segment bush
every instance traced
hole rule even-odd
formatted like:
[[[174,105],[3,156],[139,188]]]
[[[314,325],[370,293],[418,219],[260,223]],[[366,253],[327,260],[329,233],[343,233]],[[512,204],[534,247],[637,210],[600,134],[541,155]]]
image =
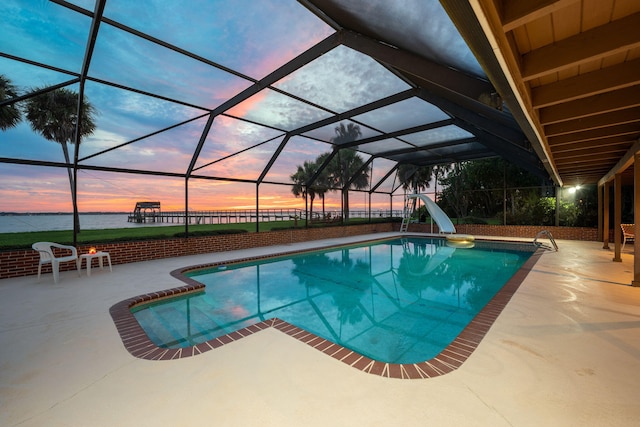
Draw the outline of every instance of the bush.
[[[284,231],[291,230],[302,229],[306,227],[303,225],[297,225],[299,226],[294,226],[276,227],[272,227],[270,231]]]
[[[468,216],[463,218],[462,219],[462,223],[465,224],[481,224],[485,225],[488,224],[487,220],[486,220],[482,218],[472,216]]]
[[[545,225],[550,226],[555,224],[555,198],[551,197],[528,197],[523,199],[515,212],[507,212],[507,224],[516,225]]]
[[[211,230],[191,231],[188,233],[188,237],[198,237],[218,235],[237,234],[243,233],[247,233],[247,230],[241,229],[225,229],[221,230]],[[185,238],[187,235],[184,231],[179,233],[174,233],[173,237]]]

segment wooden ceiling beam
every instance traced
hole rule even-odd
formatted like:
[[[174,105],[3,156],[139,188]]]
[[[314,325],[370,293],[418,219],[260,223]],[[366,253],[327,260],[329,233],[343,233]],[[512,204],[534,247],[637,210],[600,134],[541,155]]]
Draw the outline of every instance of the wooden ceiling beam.
[[[610,165],[606,164],[601,167],[587,170],[580,168],[565,168],[565,174],[567,177],[567,179],[577,179],[575,178],[585,179],[585,177],[591,177],[590,183],[597,183],[600,178],[606,174],[607,169]],[[580,183],[586,183],[584,180]]]
[[[577,161],[564,164],[559,164],[558,167],[564,170],[565,174],[571,171],[583,171],[588,170],[589,173],[593,173],[594,170],[598,170],[598,178],[602,176],[607,170],[609,168],[614,165],[618,158],[610,159],[605,162],[601,161],[586,162],[582,161]]]
[[[584,184],[595,183],[606,173],[606,169],[599,169],[595,171],[591,171],[587,172],[580,168],[576,168],[566,172],[567,182],[566,180],[567,185]]]
[[[601,172],[597,175],[601,176],[606,173],[607,169],[614,165],[617,159],[614,159],[606,162],[584,162],[578,161],[562,165],[558,165],[559,168],[564,168],[565,172],[574,171],[578,171],[588,169],[591,174],[594,170],[598,170]]]
[[[582,163],[590,165],[594,167],[605,167],[606,163],[615,164],[620,157],[624,156],[625,150],[622,150],[617,152],[609,154],[602,154],[595,156],[583,156],[565,157],[557,159],[553,159],[556,161],[556,165],[559,167],[565,166],[569,164],[573,164]]]
[[[569,158],[577,156],[597,156],[604,155],[610,153],[620,153],[624,154],[629,147],[629,146],[633,144],[633,141],[629,142],[621,143],[603,146],[591,147],[581,147],[573,150],[567,151],[559,151],[554,153],[554,159],[562,159]]]
[[[504,2],[503,17],[503,29],[505,33],[535,20],[581,0],[519,0],[517,1],[508,1]]]
[[[620,124],[640,122],[640,107],[637,107],[596,115],[585,118],[581,118],[548,125],[544,127],[545,133],[548,137],[572,133],[592,129],[596,129]]]
[[[565,79],[549,84],[532,88],[532,99],[533,107],[537,109],[599,94],[640,84],[640,59],[627,62],[588,73]]]
[[[606,168],[594,170],[586,171],[579,167],[570,170],[565,172],[566,180],[566,185],[572,186],[577,185],[596,184],[606,172]]]
[[[640,151],[640,141],[636,141],[621,159],[616,163],[614,167],[609,170],[606,174],[603,174],[603,176],[598,183],[598,185],[603,185],[615,177],[615,175],[622,172],[631,166],[634,162],[635,153]]]
[[[524,80],[528,81],[578,65],[626,51],[640,46],[640,38],[638,34],[640,26],[640,12],[620,19],[534,50],[522,56],[522,76]]]
[[[562,169],[564,174],[567,175],[571,172],[573,172],[577,175],[594,174],[596,178],[593,183],[597,182],[612,166],[616,164],[617,158],[603,162],[577,162],[558,165],[558,169]]]
[[[593,96],[586,98],[544,108],[539,110],[539,116],[541,124],[546,125],[579,118],[640,106],[640,85],[629,88],[622,89]]]
[[[602,176],[604,174],[600,171],[597,173],[586,175],[580,173],[576,173],[575,176],[568,176],[567,180],[565,184],[567,186],[587,185],[596,184]]]
[[[621,146],[627,148],[633,143],[633,139],[617,136],[619,137],[603,138],[598,140],[583,142],[579,142],[552,147],[552,150],[554,157],[559,153],[568,151],[586,149],[593,149],[607,145],[611,146],[614,150]],[[617,145],[618,147],[612,147]]]
[[[548,144],[553,147],[563,144],[601,139],[607,137],[631,135],[633,140],[634,139],[640,136],[640,123],[631,123],[629,124],[617,125],[613,126],[589,130],[551,137],[548,137]]]
[[[580,154],[565,156],[567,157],[554,156],[554,161],[555,159],[557,165],[561,165],[573,162],[595,162],[616,161],[622,156],[623,156],[626,150],[625,149],[605,153],[595,154],[584,154],[584,151],[575,151]]]

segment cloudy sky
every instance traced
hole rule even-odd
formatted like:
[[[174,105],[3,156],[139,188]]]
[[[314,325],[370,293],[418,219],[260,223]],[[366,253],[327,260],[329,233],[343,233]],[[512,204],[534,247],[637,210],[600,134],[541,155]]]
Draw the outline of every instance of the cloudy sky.
[[[93,52],[85,94],[96,111],[96,131],[81,142],[79,154],[80,164],[156,172],[186,173],[207,121],[207,113],[330,35],[335,31],[294,0],[145,1],[107,0],[104,17],[196,55],[195,59],[103,22]],[[229,182],[223,178],[257,180],[282,140],[286,132],[410,88],[376,61],[341,45],[215,118],[195,165],[194,174],[223,180],[189,179],[189,209],[254,209],[256,184]],[[0,57],[0,71],[23,92],[68,81],[81,70],[91,22],[89,17],[60,5],[42,0],[3,0],[0,5],[0,52],[27,60],[22,62]],[[80,211],[129,211],[140,200],[161,200],[164,210],[185,209],[185,180],[181,178],[82,170],[77,174]],[[72,209],[66,168],[0,164],[0,211],[68,211]],[[331,149],[327,143],[335,134],[335,124],[291,139],[264,179],[267,183],[288,183],[297,166]],[[448,117],[444,112],[421,101],[409,100],[360,117],[363,138],[424,121],[425,116],[437,121]],[[0,133],[0,157],[55,162],[64,162],[60,145],[35,134],[24,120],[18,127]],[[260,187],[260,208],[304,207],[303,201],[292,197],[290,187],[263,183]],[[378,158],[373,162],[372,183],[382,178],[394,163]],[[372,204],[388,208],[389,196],[375,196]],[[73,0],[73,4],[92,11],[94,6],[92,0]],[[339,207],[339,198],[330,196],[328,203]],[[354,197],[355,203],[366,202],[364,195]],[[391,190],[393,176],[382,189]],[[80,85],[74,84],[67,87],[77,92]]]

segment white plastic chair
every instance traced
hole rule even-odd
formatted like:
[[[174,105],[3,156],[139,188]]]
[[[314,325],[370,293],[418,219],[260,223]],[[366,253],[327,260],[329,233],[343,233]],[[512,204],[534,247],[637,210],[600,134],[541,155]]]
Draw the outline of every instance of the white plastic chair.
[[[32,245],[33,249],[39,252],[40,256],[38,267],[38,281],[40,280],[41,270],[43,264],[51,263],[54,281],[54,283],[58,283],[59,275],[59,264],[63,262],[68,262],[75,261],[79,276],[80,272],[79,260],[76,248],[72,246],[63,245],[51,242],[37,242]],[[71,251],[70,255],[56,257],[54,254],[53,248],[57,248]]]

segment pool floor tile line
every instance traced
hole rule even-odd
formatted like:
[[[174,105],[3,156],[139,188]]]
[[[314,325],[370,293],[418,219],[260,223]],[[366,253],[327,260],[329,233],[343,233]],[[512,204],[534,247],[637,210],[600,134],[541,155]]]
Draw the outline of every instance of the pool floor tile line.
[[[432,359],[418,363],[402,364],[379,362],[337,344],[278,318],[273,318],[256,323],[227,334],[193,346],[180,348],[160,348],[153,343],[133,315],[132,308],[138,305],[195,292],[202,292],[206,287],[183,274],[195,268],[191,267],[173,271],[171,275],[185,282],[186,286],[141,295],[121,301],[110,308],[110,313],[124,346],[131,355],[137,358],[156,361],[166,361],[195,356],[231,343],[268,328],[274,328],[297,340],[306,344],[339,361],[368,374],[397,379],[425,379],[444,375],[457,369],[470,357],[543,253],[544,249],[538,249],[465,328],[444,350]]]

